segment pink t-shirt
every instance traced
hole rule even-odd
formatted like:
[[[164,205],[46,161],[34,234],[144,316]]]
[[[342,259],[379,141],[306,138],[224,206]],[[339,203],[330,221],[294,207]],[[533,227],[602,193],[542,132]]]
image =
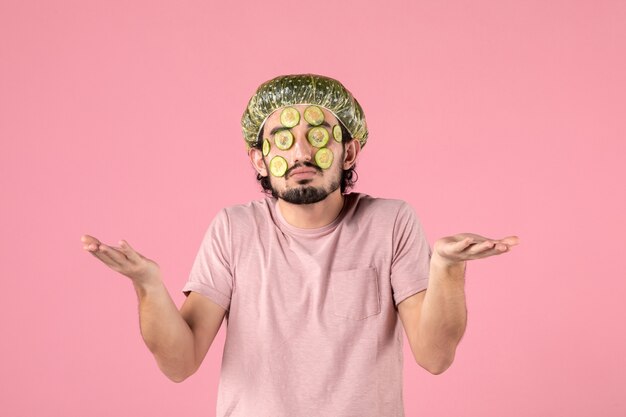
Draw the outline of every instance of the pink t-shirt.
[[[217,401],[217,417],[404,417],[402,394],[403,331],[396,307],[399,302],[427,287],[431,250],[421,225],[411,206],[400,200],[376,198],[360,193],[349,193],[340,214],[330,225],[316,229],[301,229],[289,225],[281,215],[276,199],[270,198],[221,209],[207,230],[183,292],[193,291],[204,295],[227,310],[227,328]]]

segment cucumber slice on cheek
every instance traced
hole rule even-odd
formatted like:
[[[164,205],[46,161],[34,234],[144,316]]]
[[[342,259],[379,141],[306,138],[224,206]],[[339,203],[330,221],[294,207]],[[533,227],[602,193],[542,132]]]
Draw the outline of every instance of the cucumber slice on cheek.
[[[315,155],[315,159],[316,163],[320,168],[324,169],[328,169],[332,164],[334,156],[331,150],[327,148],[320,148]]]
[[[288,164],[284,157],[278,156],[274,156],[270,161],[269,168],[272,175],[276,177],[283,177],[287,169]]]

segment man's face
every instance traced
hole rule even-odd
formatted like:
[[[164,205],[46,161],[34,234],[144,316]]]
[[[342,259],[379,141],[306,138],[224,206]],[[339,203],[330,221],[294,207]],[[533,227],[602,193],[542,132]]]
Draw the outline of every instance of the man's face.
[[[339,138],[335,139],[338,128],[332,129],[339,124],[337,118],[329,111],[321,107],[312,108],[307,104],[288,106],[293,109],[281,108],[272,113],[265,123],[263,131],[263,140],[267,140],[266,148],[269,144],[269,152],[263,156],[263,162],[270,178],[270,183],[275,195],[292,204],[311,204],[321,201],[340,187],[344,156],[344,147]]]

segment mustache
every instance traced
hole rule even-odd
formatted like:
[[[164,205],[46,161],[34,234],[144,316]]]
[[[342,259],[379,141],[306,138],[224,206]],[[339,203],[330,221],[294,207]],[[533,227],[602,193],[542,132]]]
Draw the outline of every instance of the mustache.
[[[309,162],[305,162],[305,163],[298,164],[293,166],[286,171],[286,173],[285,177],[287,178],[291,175],[293,171],[300,168],[304,168],[304,167],[313,169],[319,172],[322,172],[321,168]]]

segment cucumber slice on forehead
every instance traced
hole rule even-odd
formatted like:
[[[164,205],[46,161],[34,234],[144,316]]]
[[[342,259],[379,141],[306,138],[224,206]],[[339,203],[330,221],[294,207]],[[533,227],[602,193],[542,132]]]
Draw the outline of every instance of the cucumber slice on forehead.
[[[326,145],[329,139],[329,132],[323,127],[319,126],[313,128],[309,130],[307,134],[307,138],[311,144],[315,147],[321,148]]]
[[[315,159],[316,163],[320,168],[324,169],[328,169],[332,164],[334,156],[331,150],[327,148],[320,148],[315,155]]]
[[[285,107],[281,112],[280,117],[280,121],[282,126],[290,128],[295,126],[299,124],[300,118],[300,114],[296,108],[292,107]]]
[[[315,105],[311,105],[304,110],[304,118],[310,125],[315,126],[321,125],[324,121],[324,114],[321,108]]]
[[[288,130],[281,130],[274,135],[274,140],[277,147],[282,150],[286,150],[290,148],[294,142],[294,138],[292,133]]]
[[[334,140],[340,143],[342,142],[342,131],[340,125],[334,125],[332,131]]]
[[[282,177],[285,173],[288,165],[286,159],[280,156],[276,156],[271,159],[269,166],[270,172],[273,176],[278,177]]]
[[[268,139],[264,139],[263,141],[263,145],[262,150],[263,156],[267,156],[269,154],[270,148],[270,143]]]

